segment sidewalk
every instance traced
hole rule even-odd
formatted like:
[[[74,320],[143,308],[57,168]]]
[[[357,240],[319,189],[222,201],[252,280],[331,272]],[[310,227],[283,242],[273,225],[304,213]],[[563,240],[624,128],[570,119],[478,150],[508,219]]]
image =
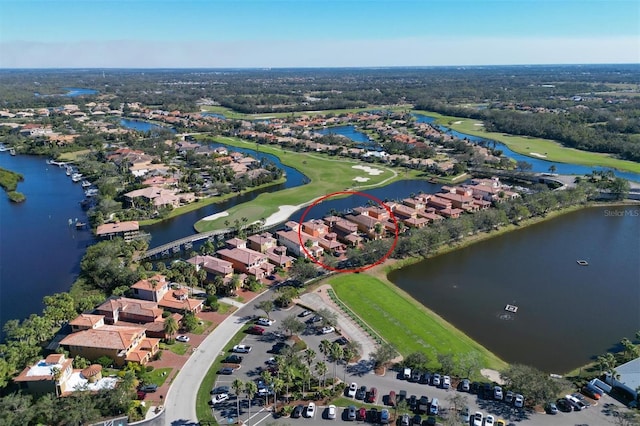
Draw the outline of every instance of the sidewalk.
[[[322,285],[319,289],[312,293],[306,293],[299,297],[302,303],[315,309],[327,308],[337,314],[337,326],[340,330],[344,334],[352,340],[357,341],[362,345],[362,349],[361,358],[365,360],[369,358],[369,354],[375,351],[378,348],[376,342],[332,301],[327,292],[329,285]]]

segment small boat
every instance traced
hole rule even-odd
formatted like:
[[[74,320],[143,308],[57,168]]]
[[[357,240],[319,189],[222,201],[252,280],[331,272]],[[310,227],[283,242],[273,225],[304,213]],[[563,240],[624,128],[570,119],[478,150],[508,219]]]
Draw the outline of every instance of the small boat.
[[[582,260],[577,260],[577,263],[582,266],[587,266],[589,265],[588,261],[584,260],[580,259]]]
[[[512,312],[512,313],[516,313],[518,311],[518,307],[514,305],[508,304],[505,307],[505,311]]]
[[[71,176],[71,175],[73,171],[73,170],[70,166],[66,166],[66,174],[67,176]]]
[[[85,196],[88,197],[92,197],[98,195],[98,189],[96,188],[92,188],[85,190]]]
[[[73,173],[71,176],[73,182],[78,182],[82,180],[82,174],[78,173]]]
[[[87,188],[85,187],[90,187],[92,185],[89,181],[85,180],[84,179],[81,183],[82,187]]]
[[[9,152],[11,156],[15,156],[16,154],[16,152],[14,148],[11,148],[9,151]]]
[[[82,222],[77,222],[75,223],[76,229],[84,229],[86,227],[86,223]]]

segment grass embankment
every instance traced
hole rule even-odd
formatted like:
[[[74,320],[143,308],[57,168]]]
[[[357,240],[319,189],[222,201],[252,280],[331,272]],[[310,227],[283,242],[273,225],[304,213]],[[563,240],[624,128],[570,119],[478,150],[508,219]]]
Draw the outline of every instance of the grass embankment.
[[[224,221],[232,222],[245,216],[248,224],[270,216],[279,211],[279,207],[287,205],[292,206],[308,203],[312,200],[330,193],[346,190],[357,190],[385,185],[401,179],[417,178],[419,172],[415,171],[400,173],[388,167],[349,159],[333,157],[318,153],[305,153],[289,151],[275,146],[269,146],[259,145],[260,152],[272,154],[278,157],[282,163],[302,171],[312,181],[305,185],[272,193],[263,193],[250,202],[235,206],[227,211],[228,216],[209,221],[201,220],[196,223],[195,227],[198,232],[202,232],[226,227]],[[218,137],[213,141],[233,146],[254,149],[257,144],[236,138]],[[363,170],[352,167],[357,165],[370,167],[382,171],[378,176],[370,175]],[[369,178],[368,182],[358,183],[353,179],[357,177]]]
[[[71,162],[76,161],[81,157],[92,152],[90,149],[83,149],[85,150],[81,150],[70,152],[61,153],[58,160],[60,161],[67,162]]]
[[[240,343],[246,336],[246,329],[252,325],[248,325],[236,334],[236,335],[232,337],[222,352],[214,361],[204,377],[198,390],[196,404],[196,414],[198,419],[201,424],[217,424],[212,412],[211,406],[209,404],[211,399],[210,392],[214,386],[218,375],[217,373],[220,369],[222,365],[222,361],[227,355],[233,346]]]
[[[23,175],[0,167],[0,185],[6,192],[9,198],[13,202],[21,202],[25,201],[26,197],[21,193],[16,191],[18,183],[24,180]]]
[[[523,155],[552,162],[580,164],[587,166],[599,166],[640,173],[640,163],[615,158],[611,155],[580,150],[566,147],[555,141],[546,139],[514,135],[498,132],[489,132],[484,129],[481,121],[461,117],[447,116],[432,112],[415,110],[416,113],[435,117],[438,124],[443,125],[460,132],[497,141],[505,144],[513,151]],[[531,153],[533,153],[544,155],[544,159]]]
[[[409,104],[405,105],[384,106],[376,105],[360,108],[307,111],[282,112],[251,114],[241,113],[222,106],[202,106],[203,111],[222,115],[228,119],[235,119],[256,120],[272,118],[298,117],[304,115],[331,114],[338,115],[348,113],[352,113],[375,110],[402,111],[409,110],[413,107]]]
[[[140,376],[144,384],[155,384],[159,386],[162,386],[170,374],[169,374],[172,370],[172,368],[161,368],[157,369],[152,370],[154,371],[144,373]]]
[[[447,353],[458,354],[476,352],[481,356],[483,366],[499,370],[505,368],[507,364],[489,351],[399,289],[391,284],[367,274],[342,274],[328,279],[338,297],[374,329],[388,342],[395,346],[403,356],[419,351],[426,353],[433,367],[438,368],[437,353]]]

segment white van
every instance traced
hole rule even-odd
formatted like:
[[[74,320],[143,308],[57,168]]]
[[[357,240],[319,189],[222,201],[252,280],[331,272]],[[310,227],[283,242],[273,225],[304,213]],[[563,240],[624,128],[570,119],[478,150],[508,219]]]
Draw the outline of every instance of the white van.
[[[411,368],[407,368],[409,367],[403,369],[403,379],[408,380],[411,378]]]

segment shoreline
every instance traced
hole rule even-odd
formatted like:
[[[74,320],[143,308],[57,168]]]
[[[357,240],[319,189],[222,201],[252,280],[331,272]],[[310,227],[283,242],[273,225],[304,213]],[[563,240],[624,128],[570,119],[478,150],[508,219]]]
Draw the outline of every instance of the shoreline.
[[[597,202],[574,206],[551,212],[545,216],[527,220],[518,225],[511,224],[500,229],[475,235],[449,246],[443,247],[426,257],[412,257],[400,259],[389,259],[363,273],[379,280],[399,297],[404,298],[409,302],[420,307],[422,311],[436,321],[440,321],[453,330],[457,331],[503,362],[501,357],[488,349],[483,344],[472,338],[462,330],[452,324],[416,299],[410,294],[393,283],[388,277],[390,273],[408,266],[467,247],[476,243],[487,240],[534,225],[583,209],[612,206],[640,205],[640,202],[631,200],[612,203]],[[568,375],[585,366],[581,365],[560,374]]]

